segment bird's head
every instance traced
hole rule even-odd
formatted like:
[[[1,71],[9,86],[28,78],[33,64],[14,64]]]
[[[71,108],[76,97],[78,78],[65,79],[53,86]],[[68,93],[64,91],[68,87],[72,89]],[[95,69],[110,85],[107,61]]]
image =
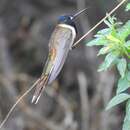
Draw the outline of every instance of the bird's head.
[[[76,27],[75,23],[75,19],[81,14],[87,10],[89,8],[86,8],[82,10],[73,15],[64,15],[59,17],[58,19],[58,23],[61,24],[66,24],[72,26],[77,30]]]

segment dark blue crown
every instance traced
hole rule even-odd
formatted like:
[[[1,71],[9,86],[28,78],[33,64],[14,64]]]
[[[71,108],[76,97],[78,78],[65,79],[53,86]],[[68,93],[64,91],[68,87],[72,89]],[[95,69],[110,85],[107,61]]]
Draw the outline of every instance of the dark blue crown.
[[[64,15],[66,16],[60,16],[58,19],[59,22],[67,22],[68,20],[68,22],[72,21],[73,17],[69,15]]]
[[[60,24],[61,23],[69,25],[74,27],[76,30],[77,31],[75,23],[73,20],[73,16],[71,15],[63,15],[65,16],[60,16],[58,19],[58,23]]]

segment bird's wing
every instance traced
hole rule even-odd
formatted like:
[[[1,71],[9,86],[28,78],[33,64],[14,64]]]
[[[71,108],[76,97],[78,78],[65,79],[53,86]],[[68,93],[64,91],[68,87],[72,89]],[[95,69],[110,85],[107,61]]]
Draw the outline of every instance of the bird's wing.
[[[53,47],[56,49],[56,55],[53,66],[53,71],[52,71],[48,81],[50,83],[54,80],[55,80],[62,68],[64,64],[69,51],[71,49],[72,45],[74,42],[75,36],[76,36],[74,28],[72,28],[72,27],[68,25],[69,26],[64,25],[66,26],[61,26],[59,25],[55,30],[53,35],[52,36],[49,45],[50,43],[50,48]]]

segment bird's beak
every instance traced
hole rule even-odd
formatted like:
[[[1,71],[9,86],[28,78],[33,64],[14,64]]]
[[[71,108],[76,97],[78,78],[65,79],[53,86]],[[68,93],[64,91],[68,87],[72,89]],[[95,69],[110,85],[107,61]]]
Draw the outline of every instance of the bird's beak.
[[[86,8],[82,10],[73,15],[72,18],[73,19],[77,18],[77,17],[88,9],[89,8]]]

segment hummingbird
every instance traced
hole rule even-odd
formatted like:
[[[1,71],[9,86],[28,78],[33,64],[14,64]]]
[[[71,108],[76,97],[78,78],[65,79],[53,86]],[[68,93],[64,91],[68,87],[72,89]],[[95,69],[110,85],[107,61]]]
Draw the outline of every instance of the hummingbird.
[[[51,84],[56,78],[60,72],[64,64],[66,59],[69,52],[72,48],[74,42],[77,34],[77,30],[75,22],[75,20],[79,15],[87,10],[87,8],[84,9],[73,15],[64,15],[59,17],[58,19],[58,23],[55,28],[53,32],[49,41],[49,52],[47,60],[44,67],[43,72],[40,78],[39,79],[38,83],[36,85],[36,89],[33,96],[32,100],[32,104],[33,103],[37,104],[43,91],[47,85]]]

